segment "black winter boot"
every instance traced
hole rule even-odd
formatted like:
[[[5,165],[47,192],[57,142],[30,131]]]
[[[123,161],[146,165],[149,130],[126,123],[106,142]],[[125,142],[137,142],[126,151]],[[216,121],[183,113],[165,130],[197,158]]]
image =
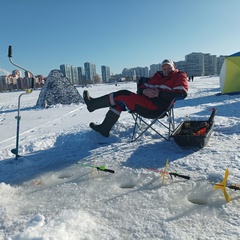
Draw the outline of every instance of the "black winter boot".
[[[83,97],[85,102],[87,106],[88,111],[91,112],[92,112],[97,109],[108,107],[110,107],[110,103],[108,97],[110,95],[106,95],[96,98],[94,98],[90,97],[89,93],[86,89],[83,93]]]
[[[90,123],[90,127],[94,130],[98,132],[105,137],[109,137],[109,135],[110,131],[114,125],[117,121],[119,117],[119,115],[115,113],[110,110],[109,110],[106,115],[105,119],[103,121],[100,125],[96,125],[96,124],[92,122]]]

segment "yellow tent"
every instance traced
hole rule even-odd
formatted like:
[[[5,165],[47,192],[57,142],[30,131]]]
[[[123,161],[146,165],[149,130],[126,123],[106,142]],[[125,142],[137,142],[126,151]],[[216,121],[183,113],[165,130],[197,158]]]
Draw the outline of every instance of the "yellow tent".
[[[220,81],[221,93],[224,94],[231,94],[240,93],[240,52],[239,52],[237,53],[236,53],[226,57],[222,66],[220,74]]]

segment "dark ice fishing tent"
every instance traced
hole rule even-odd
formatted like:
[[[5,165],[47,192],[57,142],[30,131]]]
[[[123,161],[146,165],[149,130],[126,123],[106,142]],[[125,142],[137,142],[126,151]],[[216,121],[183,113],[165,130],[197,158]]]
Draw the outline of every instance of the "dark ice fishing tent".
[[[240,93],[240,52],[238,52],[236,53],[226,57],[222,66],[220,74],[220,81],[221,93],[224,94],[231,94]]]
[[[39,95],[36,105],[40,107],[47,107],[52,105],[61,104],[65,105],[74,104],[84,103],[83,99],[78,91],[69,80],[70,79],[66,78],[60,70],[52,70],[49,74],[47,78],[46,82]]]

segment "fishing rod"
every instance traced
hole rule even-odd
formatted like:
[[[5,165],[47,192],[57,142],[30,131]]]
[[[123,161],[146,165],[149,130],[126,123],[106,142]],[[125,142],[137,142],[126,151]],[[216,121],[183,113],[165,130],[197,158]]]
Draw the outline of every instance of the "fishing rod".
[[[18,154],[19,148],[19,136],[20,122],[21,118],[20,113],[20,105],[21,97],[24,95],[29,94],[33,91],[34,85],[34,77],[33,73],[23,67],[22,67],[17,64],[13,62],[12,57],[12,46],[9,46],[8,51],[8,57],[10,62],[15,66],[31,74],[32,78],[31,79],[31,84],[30,88],[27,89],[25,93],[20,94],[18,98],[18,113],[16,117],[15,117],[17,121],[16,141],[16,148],[11,150],[12,153],[15,154],[15,158],[16,160],[21,156]]]
[[[111,173],[115,173],[115,171],[110,169],[104,168],[106,167],[102,165],[100,166],[96,166],[88,164],[82,164],[77,162],[76,164],[80,165],[78,166],[89,167],[94,168],[98,170],[98,171],[102,171]]]
[[[235,184],[227,185],[227,181],[229,173],[229,171],[227,168],[225,171],[225,174],[222,181],[219,183],[208,182],[213,185],[214,185],[214,190],[218,190],[218,189],[222,190],[222,191],[227,202],[230,202],[231,199],[226,190],[226,188],[227,188],[231,189],[235,191],[240,190],[240,185]],[[190,180],[190,177],[185,175],[181,175],[176,172],[170,172],[166,171],[168,163],[168,160],[167,160],[165,165],[164,170],[153,168],[148,168],[148,170],[156,172],[161,173],[162,181],[162,183],[164,183],[164,179],[166,174],[169,174],[172,180],[172,176],[179,177],[189,180]]]
[[[153,168],[149,168],[147,169],[155,172],[157,172],[167,174],[169,174],[172,180],[174,175],[174,177],[179,177],[185,179],[190,180],[190,176],[179,174],[176,172],[168,172],[166,171]]]

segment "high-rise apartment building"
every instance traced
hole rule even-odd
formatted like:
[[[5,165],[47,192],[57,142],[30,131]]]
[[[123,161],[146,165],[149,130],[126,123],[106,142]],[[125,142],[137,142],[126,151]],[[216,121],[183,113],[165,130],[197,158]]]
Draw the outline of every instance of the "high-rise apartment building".
[[[216,75],[217,71],[217,64],[216,55],[210,55],[209,53],[205,53],[207,54],[204,54],[204,75]]]
[[[126,78],[131,78],[132,77],[132,73],[129,69],[125,68],[122,70],[122,76]]]
[[[72,76],[71,65],[63,64],[61,66],[60,64],[60,69],[61,71],[64,75],[66,77],[71,81],[72,80]]]
[[[200,76],[204,75],[205,70],[204,67],[204,54],[200,52],[194,52],[185,56],[186,66],[186,73],[189,75]]]
[[[157,71],[161,71],[161,64],[160,63],[158,64],[154,64],[150,65],[150,67],[149,76],[152,77]]]
[[[188,75],[203,76],[202,75],[206,76],[219,74],[220,73],[222,64],[223,64],[224,58],[223,56],[219,57],[215,56],[217,55],[212,55],[209,53],[194,52],[185,56],[186,68],[186,70],[185,70]]]
[[[77,85],[79,84],[78,70],[76,66],[74,66],[66,64],[62,64],[61,66],[60,64],[60,68],[61,72],[65,75],[64,76],[68,78],[72,84]]]
[[[72,79],[70,81],[73,83],[71,84],[78,85],[79,83],[78,78],[78,74],[77,67],[75,66],[71,66],[71,73]]]
[[[134,68],[129,68],[131,69],[124,68],[122,72],[122,76],[130,80],[136,80],[137,78],[144,77],[149,77],[149,71],[148,67],[136,67]]]
[[[147,67],[137,67],[135,68],[136,74],[136,76],[139,77],[149,77],[149,68]]]
[[[179,62],[174,62],[175,67],[179,70],[182,71],[187,72],[187,66],[186,61],[177,61]]]
[[[85,72],[86,82],[89,83],[94,83],[94,78],[97,74],[96,73],[96,68],[95,64],[89,63],[90,62],[85,62],[84,64]]]
[[[78,78],[79,84],[85,84],[85,69],[83,67],[79,67],[77,68],[78,74]]]
[[[102,81],[105,83],[108,83],[110,78],[110,67],[105,66],[101,66]]]
[[[217,56],[217,74],[219,75],[221,71],[222,66],[224,62],[226,56],[222,55],[221,54],[218,58]]]

